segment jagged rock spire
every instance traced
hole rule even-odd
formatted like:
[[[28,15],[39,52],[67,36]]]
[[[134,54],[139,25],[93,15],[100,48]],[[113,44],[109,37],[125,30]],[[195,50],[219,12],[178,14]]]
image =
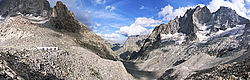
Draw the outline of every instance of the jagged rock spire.
[[[50,12],[51,16],[50,14],[51,20],[50,20],[52,24],[52,26],[53,26],[58,29],[63,29],[67,31],[76,32],[80,29],[81,26],[80,26],[78,21],[76,19],[72,11],[69,11],[67,7],[60,1],[58,1],[55,7],[51,9],[51,14]]]

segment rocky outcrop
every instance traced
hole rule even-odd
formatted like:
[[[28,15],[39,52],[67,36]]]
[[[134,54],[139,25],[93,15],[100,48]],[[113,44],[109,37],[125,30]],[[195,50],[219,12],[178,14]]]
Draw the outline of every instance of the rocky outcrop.
[[[8,16],[8,15],[12,16],[17,14],[19,12],[22,14],[26,15],[27,14],[32,14],[34,16],[48,16],[48,15],[50,8],[49,2],[46,0],[2,0],[0,3],[0,15],[4,16]]]
[[[196,8],[192,16],[193,18],[193,22],[196,23],[203,24],[209,22],[212,16],[212,14],[206,6],[202,7],[198,7],[200,6],[196,7]]]
[[[236,26],[237,25],[241,25],[245,24],[249,22],[249,20],[242,17],[238,15],[235,11],[230,8],[224,7],[222,7],[217,11],[213,13],[212,14],[206,6],[202,7],[198,6],[196,8],[187,10],[184,16],[178,17],[177,16],[174,20],[170,20],[168,24],[162,24],[158,26],[156,26],[152,33],[149,36],[146,40],[144,44],[141,48],[139,52],[132,55],[131,59],[135,59],[139,58],[143,60],[143,59],[147,59],[148,55],[146,54],[153,50],[160,47],[161,43],[162,45],[161,38],[161,34],[168,34],[183,33],[187,36],[185,40],[188,42],[197,41],[197,32],[199,31],[210,30],[210,32],[206,35],[209,35],[220,30],[226,30],[227,28],[231,28]],[[204,29],[203,30],[202,25],[205,26],[211,26],[209,27]]]
[[[228,64],[219,65],[212,68],[207,69],[199,71],[196,72],[198,73],[191,75],[193,76],[191,76],[186,79],[194,80],[203,79],[212,80],[210,79],[222,80],[226,79],[237,80],[249,80],[250,78],[250,57],[249,57],[242,62],[238,62],[240,63],[235,62]]]
[[[0,49],[0,79],[3,80],[58,80],[74,80],[78,79],[83,80],[118,80],[116,79],[123,80],[133,80],[132,76],[126,72],[126,70],[121,62],[103,59],[99,57],[93,53],[85,49],[78,47],[78,49],[65,50],[53,51],[30,50],[24,50],[26,49],[21,50],[13,48],[10,48]]]
[[[50,15],[51,19],[50,21],[52,25],[52,26],[58,29],[64,30],[72,32],[78,32],[80,30],[81,26],[80,24],[79,26],[79,22],[76,19],[72,11],[68,11],[67,7],[63,3],[59,1],[54,8],[51,9],[51,17]]]

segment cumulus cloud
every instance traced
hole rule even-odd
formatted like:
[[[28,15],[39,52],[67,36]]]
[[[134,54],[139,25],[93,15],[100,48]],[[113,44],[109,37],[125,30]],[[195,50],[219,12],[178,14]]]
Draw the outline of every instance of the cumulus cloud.
[[[115,10],[116,8],[113,6],[106,6],[105,9],[111,11]]]
[[[144,6],[142,6],[138,9],[144,9]]]
[[[121,36],[118,34],[114,33],[110,34],[106,34],[96,33],[98,35],[104,38],[119,38]]]
[[[101,26],[101,24],[97,23],[96,24],[97,27]]]
[[[230,1],[226,0],[227,1],[223,0],[212,0],[207,6],[211,12],[213,12],[217,11],[220,7],[221,6],[229,7],[236,11],[237,13],[238,14],[242,16],[243,17],[250,19],[250,9],[245,7],[246,2],[250,1],[250,0],[245,0],[247,1],[241,0],[234,0]],[[161,9],[161,10],[158,14],[159,17],[163,17],[162,21],[163,20],[167,20],[168,21],[173,19],[177,16],[183,16],[187,10],[187,9],[194,8],[198,5],[192,6],[190,6],[180,7],[176,9],[175,9],[170,5],[168,5]],[[206,6],[203,4],[197,4],[200,6]]]
[[[147,35],[151,33],[153,29],[148,29],[145,27],[155,27],[155,26],[160,24],[161,22],[162,21],[151,19],[153,18],[138,17],[140,18],[136,18],[135,22],[129,26],[127,26],[121,27],[119,31],[116,32],[125,36],[129,36],[142,35]]]
[[[250,1],[250,0],[247,0],[245,1],[249,3]]]
[[[162,21],[151,19],[153,18],[140,17],[138,19],[137,17],[134,23],[134,25],[140,25],[144,27],[154,27],[158,25],[160,25],[158,24]]]
[[[161,10],[158,14],[159,17],[163,17],[162,21],[163,20],[167,20],[168,21],[173,19],[177,16],[183,16],[187,10],[187,9],[194,8],[197,6],[192,6],[180,7],[176,9],[175,9],[170,5],[168,5],[163,8]],[[198,4],[198,5],[204,7],[202,6],[206,6],[202,4]]]
[[[169,6],[166,6],[163,8],[161,10],[158,14],[159,17],[163,17],[163,20],[171,20],[175,18],[176,16],[180,16],[184,15],[187,9],[194,8],[191,6],[183,7],[177,8],[179,9],[174,9],[171,5],[167,5]]]

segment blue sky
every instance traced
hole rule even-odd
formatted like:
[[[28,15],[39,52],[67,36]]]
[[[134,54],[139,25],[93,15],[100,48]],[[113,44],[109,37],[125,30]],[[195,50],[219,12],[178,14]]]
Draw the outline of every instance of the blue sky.
[[[112,40],[116,42],[121,42],[125,41],[128,36],[141,35],[148,35],[152,31],[154,27],[162,23],[166,23],[170,20],[177,16],[182,16],[187,9],[196,7],[198,5],[202,6],[206,5],[212,12],[216,11],[220,6],[225,6],[230,7],[235,10],[240,15],[249,19],[250,17],[250,0],[49,0],[52,6],[54,6],[56,1],[63,1],[68,7],[68,8],[74,12],[77,19],[88,26],[93,32],[99,35],[103,38]]]

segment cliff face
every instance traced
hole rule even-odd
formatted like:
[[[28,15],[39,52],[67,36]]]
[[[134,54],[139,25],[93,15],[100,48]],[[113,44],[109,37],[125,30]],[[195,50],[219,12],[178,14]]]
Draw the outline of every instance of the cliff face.
[[[79,23],[76,19],[72,11],[68,11],[67,7],[61,2],[57,2],[56,6],[55,7],[51,9],[51,20],[50,20],[52,24],[52,26],[53,26],[58,29],[64,30],[72,32],[79,32],[79,31],[81,27],[81,25],[79,25]]]
[[[28,14],[32,14],[34,16],[48,16],[48,15],[50,8],[49,2],[46,0],[2,0],[0,3],[0,15],[4,16],[8,16],[8,15],[12,16],[17,14],[17,12],[21,12],[20,13],[25,15]]]

